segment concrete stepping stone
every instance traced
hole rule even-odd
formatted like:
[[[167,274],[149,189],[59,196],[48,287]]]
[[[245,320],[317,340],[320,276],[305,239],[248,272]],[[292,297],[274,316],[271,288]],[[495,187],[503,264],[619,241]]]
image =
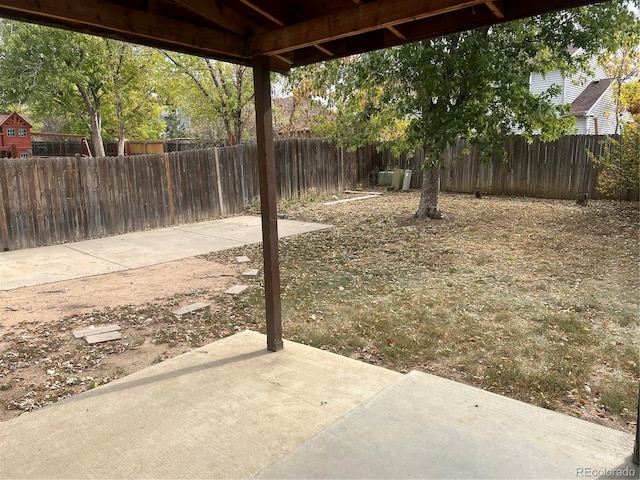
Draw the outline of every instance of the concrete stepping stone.
[[[245,293],[250,287],[246,285],[235,285],[230,288],[224,292],[224,293],[232,295],[239,295]]]
[[[241,273],[244,278],[250,279],[254,279],[257,278],[259,271],[258,269],[249,269]]]
[[[114,340],[118,340],[122,338],[121,331],[113,331],[94,335],[89,335],[84,338],[89,345]]]
[[[75,338],[83,338],[89,336],[93,336],[97,335],[121,330],[121,326],[114,324],[109,325],[105,325],[96,327],[91,327],[84,329],[80,330],[76,330],[72,332]]]
[[[204,309],[210,306],[208,303],[199,302],[184,306],[172,311],[173,314],[178,316]]]

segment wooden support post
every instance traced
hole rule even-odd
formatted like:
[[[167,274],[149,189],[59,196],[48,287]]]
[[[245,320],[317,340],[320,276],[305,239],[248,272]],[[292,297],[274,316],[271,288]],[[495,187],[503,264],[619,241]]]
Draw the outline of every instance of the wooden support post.
[[[263,242],[264,272],[267,334],[267,348],[271,351],[277,351],[283,348],[282,335],[280,285],[279,254],[277,224],[277,188],[274,156],[269,58],[265,56],[258,56],[253,59],[253,67],[256,117],[257,144]]]

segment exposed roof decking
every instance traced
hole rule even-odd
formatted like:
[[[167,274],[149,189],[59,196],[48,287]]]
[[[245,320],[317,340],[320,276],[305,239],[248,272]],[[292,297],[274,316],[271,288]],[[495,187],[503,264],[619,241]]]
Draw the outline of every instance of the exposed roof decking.
[[[599,2],[603,0],[539,0],[535,1],[495,0],[335,0],[328,2],[313,0],[220,0],[214,1],[196,0],[67,0],[0,0],[0,17],[65,28],[252,66],[252,58],[262,55],[269,56],[271,69],[285,72],[293,67],[416,41],[529,16]]]

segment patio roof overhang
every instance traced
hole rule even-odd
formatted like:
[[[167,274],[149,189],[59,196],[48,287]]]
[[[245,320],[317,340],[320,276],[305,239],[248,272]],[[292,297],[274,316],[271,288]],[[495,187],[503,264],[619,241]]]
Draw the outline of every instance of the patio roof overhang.
[[[355,54],[390,47],[549,12],[602,2],[604,0],[19,0],[0,0],[0,17],[68,29],[255,67],[254,75],[264,256],[267,338],[267,349],[275,351],[282,348],[279,263],[276,203],[277,199],[271,111],[270,71],[288,72],[291,68]]]
[[[0,0],[0,17],[58,27],[252,66],[254,57],[268,56],[270,70],[285,72],[294,67],[398,45],[530,16],[604,1],[602,0],[292,0],[21,0]]]

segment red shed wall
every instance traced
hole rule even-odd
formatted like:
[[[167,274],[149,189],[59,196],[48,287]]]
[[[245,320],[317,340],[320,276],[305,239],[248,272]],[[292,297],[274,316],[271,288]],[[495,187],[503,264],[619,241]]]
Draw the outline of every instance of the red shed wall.
[[[15,147],[15,154],[19,157],[21,153],[28,153],[30,157],[32,152],[30,125],[21,117],[17,114],[13,113],[0,124],[0,156],[6,157]],[[20,136],[20,130],[25,130],[25,136]],[[14,136],[8,136],[12,128]]]

